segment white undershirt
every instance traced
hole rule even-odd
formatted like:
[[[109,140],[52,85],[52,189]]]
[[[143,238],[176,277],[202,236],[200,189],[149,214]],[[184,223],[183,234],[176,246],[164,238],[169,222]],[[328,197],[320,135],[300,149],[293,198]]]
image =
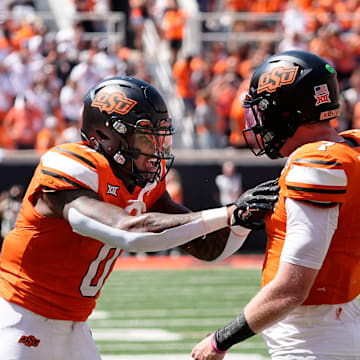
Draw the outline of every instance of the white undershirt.
[[[303,202],[287,198],[285,204],[287,215],[286,237],[280,260],[281,261],[315,269],[320,269],[326,255],[338,223],[339,209],[339,205],[332,207],[318,207],[307,204]]]

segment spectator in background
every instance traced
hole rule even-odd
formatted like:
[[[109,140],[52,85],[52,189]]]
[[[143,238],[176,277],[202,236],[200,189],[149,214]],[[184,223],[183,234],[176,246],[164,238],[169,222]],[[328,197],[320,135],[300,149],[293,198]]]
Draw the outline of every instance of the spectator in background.
[[[48,116],[44,122],[44,127],[37,133],[35,145],[35,150],[40,154],[44,153],[52,147],[58,144],[60,138],[61,132],[61,128],[58,119],[54,116]]]
[[[229,145],[229,138],[231,130],[230,127],[230,115],[231,107],[237,91],[239,84],[239,79],[235,72],[230,71],[223,74],[219,75],[209,84],[209,88],[211,92],[212,99],[214,100],[215,110],[217,117],[217,130],[219,134],[223,139],[224,145],[227,146]]]
[[[21,18],[21,23],[19,27],[15,30],[12,36],[12,43],[14,44],[15,48],[20,49],[23,45],[23,43],[38,35],[42,35],[44,29],[42,21],[39,16],[34,13],[30,13],[25,15],[25,17]]]
[[[4,120],[5,134],[13,141],[15,149],[34,149],[36,134],[43,128],[43,114],[35,104],[30,104],[25,96],[17,96],[14,104],[5,117]]]
[[[335,23],[330,23],[332,24],[327,25],[327,30],[329,35],[327,45],[329,48],[332,61],[337,72],[337,77],[339,82],[340,90],[346,89],[349,85],[349,78],[356,67],[356,59],[355,50],[345,38],[341,26]]]
[[[15,96],[14,90],[9,78],[9,74],[7,69],[4,65],[0,63],[0,147],[7,148],[13,148],[13,143],[11,139],[6,135],[6,130],[4,124],[4,120],[7,113],[10,109],[12,107]]]
[[[32,53],[27,45],[29,43],[25,42],[22,48],[9,54],[3,61],[3,65],[8,69],[9,73],[9,79],[14,90],[15,94],[24,94],[25,90],[29,88],[34,80],[37,74],[41,73],[44,65],[45,64],[44,59],[40,53],[36,54]]]
[[[299,32],[293,31],[294,32],[285,33],[283,38],[280,42],[278,46],[277,51],[282,52],[280,51],[295,50],[301,50],[305,51],[308,47],[308,43],[304,38],[303,34]]]
[[[81,117],[82,99],[81,95],[77,89],[77,82],[69,78],[66,81],[65,87],[64,85],[61,90],[59,99],[63,115],[66,123],[69,124],[72,122],[79,122]]]
[[[88,45],[88,43],[85,38],[85,29],[83,23],[78,21],[74,21],[70,27],[66,27],[59,30],[56,34],[56,39],[58,47],[58,50],[66,53],[68,57],[74,58],[78,61],[79,52],[86,49]]]
[[[5,2],[7,2],[8,8],[12,13],[13,14],[18,13],[22,15],[32,13],[36,10],[35,1],[29,0],[9,0]]]
[[[215,181],[218,191],[219,199],[219,203],[224,206],[232,203],[241,195],[243,191],[242,184],[242,177],[240,173],[236,172],[235,164],[231,161],[225,161],[222,166],[222,173],[216,176]]]
[[[184,10],[179,7],[177,0],[168,0],[168,6],[165,12],[162,22],[162,29],[164,32],[164,37],[168,42],[171,54],[170,57],[170,63],[173,64],[177,60],[178,54],[181,49],[184,35],[187,15]]]
[[[196,103],[196,107],[194,115],[194,121],[197,138],[198,145],[200,149],[211,149],[222,148],[224,147],[223,140],[220,135],[217,129],[217,118],[214,106],[213,105],[210,94],[208,90],[204,89],[204,90],[198,92]]]
[[[329,40],[330,36],[327,25],[324,25],[317,28],[316,29],[313,35],[313,37],[309,42],[308,47],[308,51],[317,54],[317,55],[322,57],[333,64],[331,51],[329,46],[328,45]]]
[[[307,19],[306,15],[304,11],[297,3],[297,1],[289,0],[282,14],[281,25],[284,32],[285,37],[292,34],[298,34],[303,37],[307,30]]]
[[[63,87],[72,69],[76,64],[76,63],[75,59],[70,56],[72,55],[68,54],[68,53],[66,49],[66,45],[62,44],[58,45],[55,41],[55,49],[53,52],[53,60],[48,62],[55,64],[54,65],[56,69],[57,77],[61,80],[62,84]]]
[[[70,73],[69,77],[72,81],[76,82],[76,88],[79,96],[84,96],[87,90],[101,79],[101,75],[99,74],[99,70],[96,65],[93,58],[94,54],[87,51],[83,51],[80,56],[80,62],[75,66],[73,68]]]
[[[185,58],[181,58],[176,61],[173,67],[173,76],[175,80],[176,84],[176,92],[179,97],[183,99],[185,107],[185,116],[193,116],[195,107],[195,94],[197,89],[194,82],[192,80],[192,72],[193,74],[192,65],[193,56],[188,56]]]
[[[149,16],[148,5],[146,0],[133,0],[131,5],[130,22],[131,27],[134,32],[134,47],[140,50],[142,49],[142,35],[145,21]]]
[[[196,56],[195,56],[191,62],[191,70],[192,68],[191,80],[193,84],[196,84],[196,88],[199,90],[206,88],[212,80],[213,74],[210,63],[206,61],[205,56],[205,54],[200,54]]]
[[[53,109],[52,106],[52,102],[55,97],[56,93],[51,91],[52,90],[49,85],[49,78],[46,76],[44,68],[44,73],[41,74],[39,73],[36,74],[34,80],[24,92],[24,96],[29,104],[35,104],[38,109],[44,114],[52,113]]]
[[[72,142],[77,142],[81,141],[80,132],[80,122],[71,121],[67,126],[61,133],[57,143],[60,144]]]
[[[8,18],[10,19],[3,19],[0,23],[0,59],[1,61],[8,55],[13,51],[15,50],[15,44],[13,43],[12,36],[14,28],[15,27],[13,19]]]

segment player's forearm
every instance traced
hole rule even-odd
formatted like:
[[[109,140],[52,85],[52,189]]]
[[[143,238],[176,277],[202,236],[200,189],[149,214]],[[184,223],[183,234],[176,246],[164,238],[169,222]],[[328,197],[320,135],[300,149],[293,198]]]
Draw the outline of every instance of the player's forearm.
[[[280,266],[275,279],[262,288],[258,294],[249,302],[244,311],[246,318],[250,326],[255,332],[259,332],[280,320],[288,314],[295,308],[304,302],[308,295],[318,272],[316,269],[308,268],[285,262],[280,262]]]
[[[217,330],[214,334],[212,347],[218,352],[226,352],[230,347],[251,337],[260,332],[266,328],[279,321],[283,318],[302,302],[300,298],[289,294],[282,296],[269,286],[267,286],[260,291],[249,303],[241,314],[225,326]]]
[[[247,305],[244,310],[244,314],[251,329],[256,333],[258,333],[275,323],[279,321],[292,311],[296,307],[301,304],[304,299],[295,295],[289,294],[285,294],[282,296],[279,294],[275,294],[267,288],[263,288]]]

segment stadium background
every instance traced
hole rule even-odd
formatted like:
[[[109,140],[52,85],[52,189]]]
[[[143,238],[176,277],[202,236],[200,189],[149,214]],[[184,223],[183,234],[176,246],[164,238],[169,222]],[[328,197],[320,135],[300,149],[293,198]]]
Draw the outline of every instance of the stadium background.
[[[175,168],[181,176],[184,204],[194,210],[217,206],[215,178],[225,160],[231,160],[242,175],[244,190],[264,180],[278,176],[284,162],[253,157],[240,136],[244,125],[240,99],[253,68],[265,57],[276,51],[296,48],[312,51],[326,58],[337,70],[341,89],[342,115],[333,125],[340,130],[360,127],[360,1],[260,0],[178,0],[185,19],[180,48],[171,47],[172,40],[162,26],[168,0],[15,0],[2,0],[0,6],[0,192],[5,192],[14,184],[27,185],[41,154],[57,142],[75,139],[79,124],[80,105],[76,114],[64,110],[69,104],[69,96],[60,96],[68,78],[79,84],[87,77],[81,68],[74,74],[61,72],[59,64],[84,67],[92,53],[97,60],[96,69],[104,76],[124,74],[138,76],[153,83],[164,96],[177,129],[175,140]],[[155,354],[153,359],[181,359],[172,354],[188,354],[192,347],[206,332],[221,326],[236,315],[249,298],[258,290],[260,279],[259,262],[253,263],[250,270],[240,256],[238,263],[225,262],[214,267],[186,262],[181,256],[165,261],[170,265],[157,269],[164,258],[134,257],[133,263],[123,260],[124,266],[111,275],[90,323],[104,358],[131,359],[130,355]],[[4,120],[12,108],[16,114],[24,98],[42,114],[36,129],[30,121],[23,129],[33,129],[33,139],[28,143],[21,143],[12,130],[20,121],[20,117]],[[196,109],[209,95],[214,116],[210,125],[217,142],[204,144],[201,140],[204,123],[194,121]],[[244,359],[252,360],[251,353],[265,356],[266,351],[260,336],[236,347],[229,355],[246,354]],[[251,235],[239,254],[262,254],[265,244],[265,234],[259,230]],[[41,55],[45,60],[31,76],[29,82],[24,60],[17,54],[26,53],[29,59]],[[210,72],[199,70],[199,65],[211,65]],[[72,95],[81,102],[82,94],[80,90]],[[185,65],[191,61],[190,71]],[[65,98],[63,103],[57,99]]]

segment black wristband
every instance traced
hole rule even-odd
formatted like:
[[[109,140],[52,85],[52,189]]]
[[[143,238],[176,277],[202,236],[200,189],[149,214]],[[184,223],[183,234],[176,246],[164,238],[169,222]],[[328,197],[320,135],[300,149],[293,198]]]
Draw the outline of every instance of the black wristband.
[[[215,342],[216,346],[219,350],[224,351],[228,350],[231,346],[244,340],[255,335],[255,334],[249,326],[243,313],[241,315],[236,318],[223,328],[219,329],[215,332]]]

